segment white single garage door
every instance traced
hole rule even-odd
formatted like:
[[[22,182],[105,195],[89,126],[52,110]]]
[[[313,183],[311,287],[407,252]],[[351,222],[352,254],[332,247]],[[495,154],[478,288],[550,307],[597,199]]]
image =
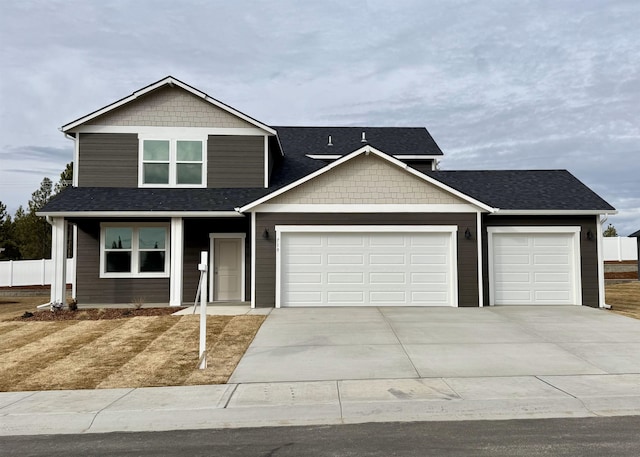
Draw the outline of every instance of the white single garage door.
[[[567,305],[580,304],[580,295],[579,238],[575,232],[548,233],[522,233],[510,228],[502,228],[507,232],[501,232],[500,228],[489,228],[489,234],[492,265],[490,270],[492,285],[491,296],[493,305]]]
[[[279,235],[279,289],[276,293],[279,305],[285,307],[320,306],[456,306],[455,277],[455,244],[452,240],[452,232],[390,232],[282,231]]]

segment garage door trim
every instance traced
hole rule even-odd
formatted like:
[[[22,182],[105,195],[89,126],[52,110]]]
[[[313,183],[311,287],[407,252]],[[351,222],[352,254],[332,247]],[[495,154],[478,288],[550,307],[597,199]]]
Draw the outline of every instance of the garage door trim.
[[[458,307],[457,248],[457,235],[458,227],[454,225],[383,225],[377,226],[361,225],[275,225],[276,237],[276,293],[275,308],[281,308],[282,277],[281,238],[283,233],[381,233],[438,233],[449,234],[450,238],[449,246],[450,264],[449,270],[451,306]]]
[[[575,305],[581,305],[582,303],[580,238],[581,227],[577,226],[508,226],[504,227],[488,227],[488,250],[489,254],[488,258],[489,278],[489,296],[490,306],[495,306],[496,297],[495,296],[496,283],[495,278],[495,266],[494,264],[495,256],[494,235],[499,234],[571,234],[573,254],[571,261],[571,270],[573,274],[573,294]]]

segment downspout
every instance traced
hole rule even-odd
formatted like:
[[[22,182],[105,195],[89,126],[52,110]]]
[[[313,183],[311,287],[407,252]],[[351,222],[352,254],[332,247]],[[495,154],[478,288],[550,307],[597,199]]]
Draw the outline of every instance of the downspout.
[[[597,226],[597,240],[598,262],[598,271],[599,293],[599,304],[600,308],[607,309],[611,309],[611,306],[605,303],[605,289],[604,270],[603,235],[603,230],[602,228],[604,224],[608,219],[608,215],[605,214],[599,217],[599,223]]]

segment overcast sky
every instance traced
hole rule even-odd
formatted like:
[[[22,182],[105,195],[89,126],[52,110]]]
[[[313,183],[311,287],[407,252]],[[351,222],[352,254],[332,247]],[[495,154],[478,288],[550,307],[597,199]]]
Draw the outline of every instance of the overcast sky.
[[[26,1],[0,0],[0,197],[12,214],[20,204],[25,205],[45,175],[56,181],[65,164],[72,160],[72,144],[58,128],[170,74],[269,125],[300,125],[426,126],[445,153],[442,169],[568,169],[620,211],[610,219],[624,236],[640,228],[640,4],[637,0],[463,1],[322,1],[174,1]]]

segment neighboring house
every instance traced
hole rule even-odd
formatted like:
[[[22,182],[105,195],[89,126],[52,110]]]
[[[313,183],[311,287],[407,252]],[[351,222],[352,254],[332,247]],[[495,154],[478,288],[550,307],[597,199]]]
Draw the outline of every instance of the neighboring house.
[[[333,127],[280,127],[265,125],[170,76],[62,127],[62,132],[75,140],[74,185],[52,199],[41,212],[53,225],[53,257],[60,266],[65,258],[66,223],[73,223],[77,250],[77,300],[84,304],[127,303],[137,300],[175,305],[194,301],[199,275],[197,267],[201,251],[209,251],[211,288],[208,301],[250,301],[252,306],[462,306],[558,304],[604,306],[600,215],[615,213],[615,209],[565,170],[506,171],[437,171],[436,163],[443,153],[425,128]],[[51,299],[64,300],[64,268],[57,268]]]

